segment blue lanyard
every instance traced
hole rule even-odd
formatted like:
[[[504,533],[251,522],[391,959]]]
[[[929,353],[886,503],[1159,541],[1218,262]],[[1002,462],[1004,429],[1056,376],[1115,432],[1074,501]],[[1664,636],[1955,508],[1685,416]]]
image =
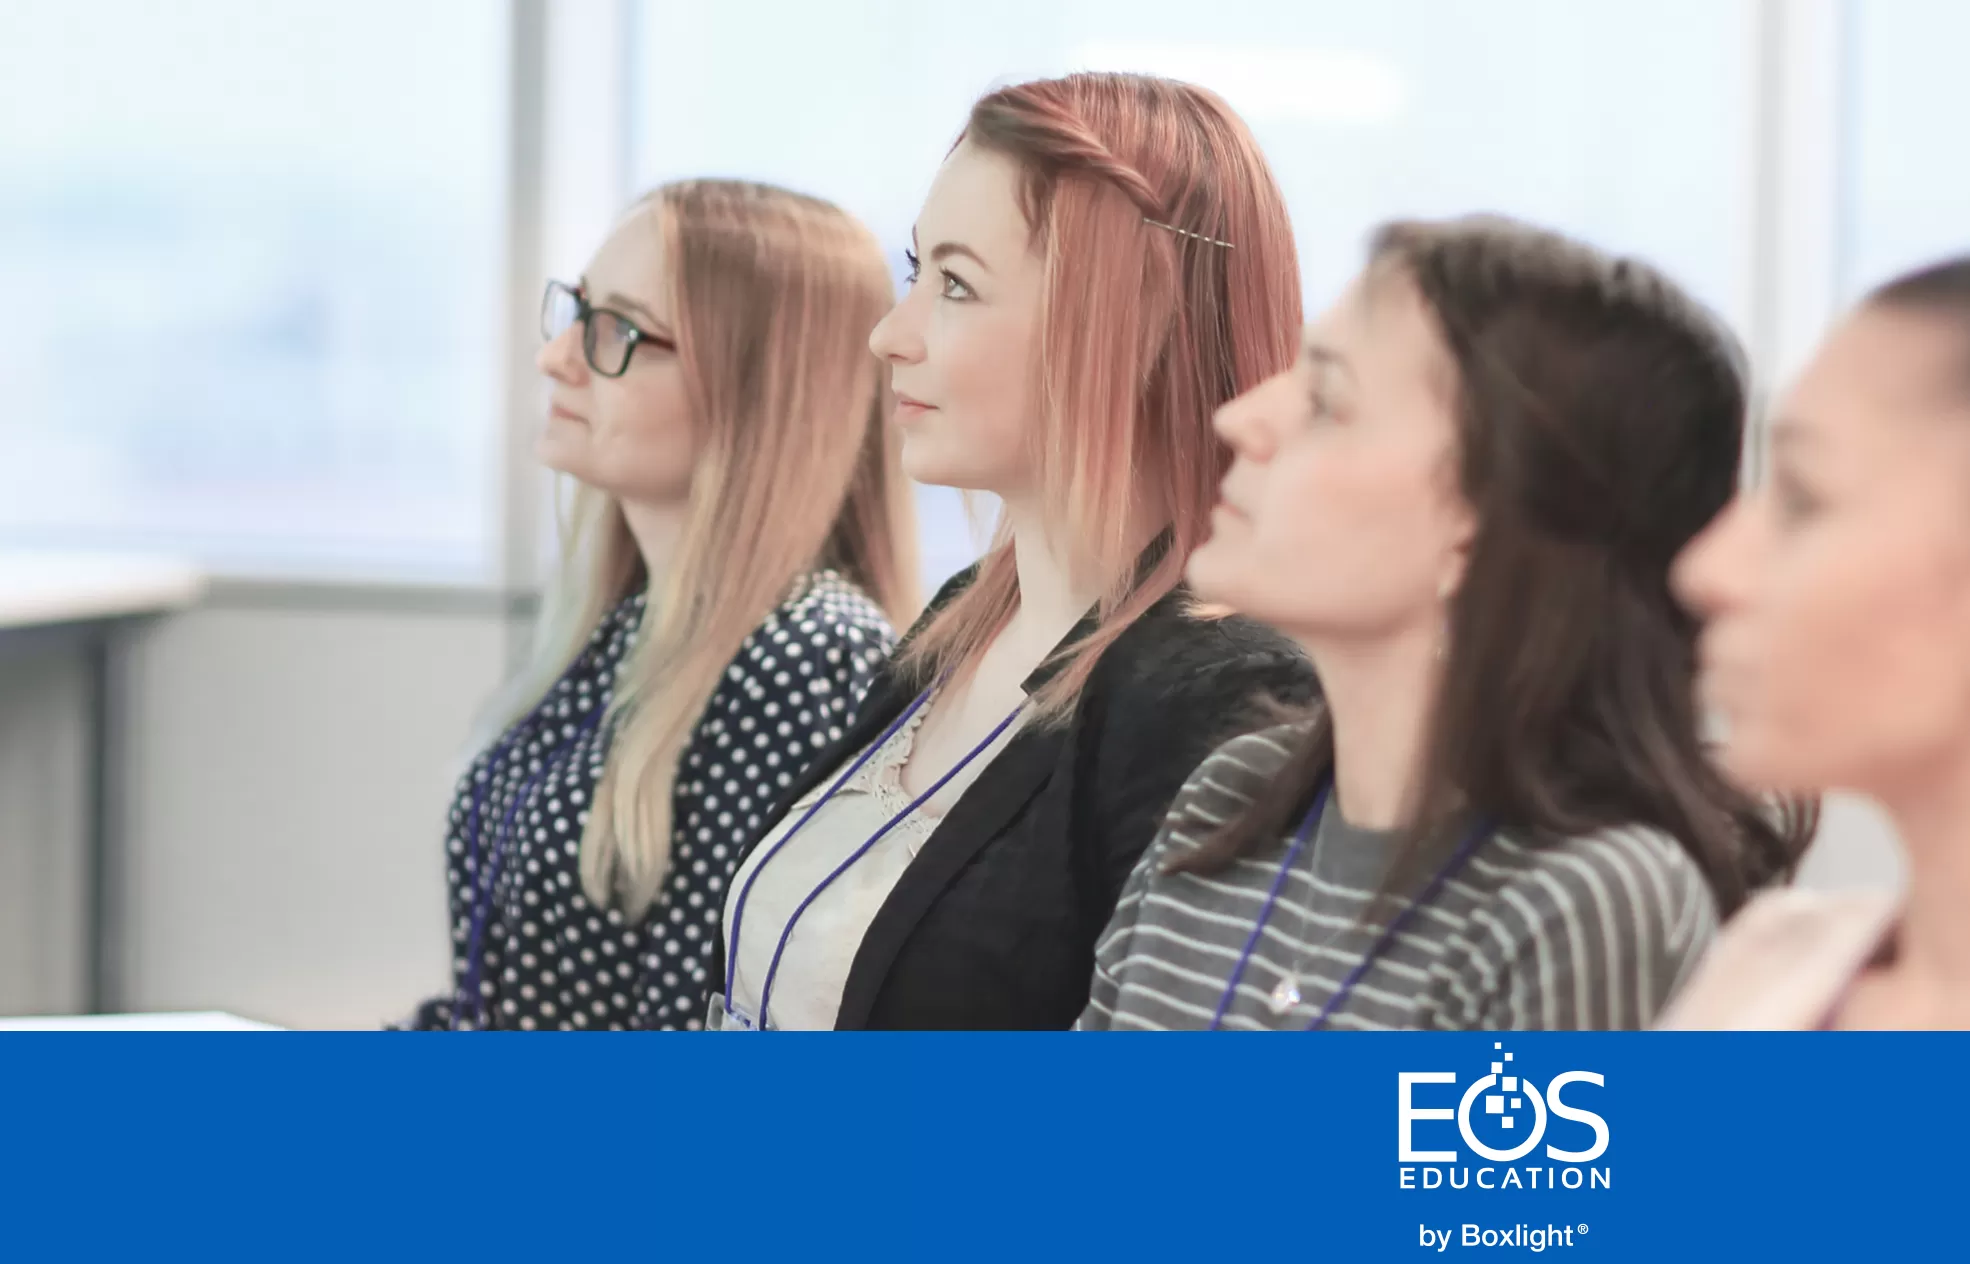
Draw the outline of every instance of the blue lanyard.
[[[480,871],[480,816],[487,786],[508,752],[552,699],[551,694],[501,739],[486,762],[484,781],[474,780],[471,810],[467,822],[468,850],[473,878],[473,908],[468,936],[465,977],[453,1005],[451,1029],[457,1030],[461,1009],[470,1002],[473,1027],[483,1026],[484,1000],[479,983],[482,970],[481,944],[490,916],[496,884],[507,848],[500,843],[503,836],[510,843],[512,826],[518,811],[554,768],[554,759],[595,731],[607,706],[600,699],[573,735],[550,749],[542,756],[542,767],[516,791],[491,839],[484,871]]]
[[[1414,901],[1408,904],[1390,923],[1304,1029],[1312,1030],[1322,1027],[1342,1005],[1375,960],[1385,951],[1418,908],[1432,901],[1448,878],[1459,869],[1480,841],[1491,835],[1490,823],[1480,820]],[[1235,999],[1236,991],[1299,852],[1318,826],[1331,791],[1331,781],[1323,783],[1314,803],[1296,831],[1269,890],[1262,911],[1247,940],[1207,1030],[1217,1031]]]
[[[811,904],[836,880],[861,860],[879,841],[922,806],[990,746],[1010,727],[1025,707],[1024,699],[977,745],[927,789],[885,823],[820,882],[793,911],[780,935],[761,989],[757,1022],[759,1030],[766,1030],[770,998],[781,960],[797,922]],[[733,1005],[743,915],[750,891],[768,864],[881,748],[885,746],[935,692],[936,684],[922,692],[899,716],[829,787],[826,791],[765,854],[740,889],[734,906],[725,982],[726,1007]]]

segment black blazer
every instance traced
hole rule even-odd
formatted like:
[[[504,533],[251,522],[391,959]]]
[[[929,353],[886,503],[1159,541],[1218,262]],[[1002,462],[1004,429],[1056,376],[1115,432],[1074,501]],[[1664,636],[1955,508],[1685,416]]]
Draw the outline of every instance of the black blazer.
[[[1151,607],[1103,653],[1066,725],[1022,731],[983,769],[934,830],[879,910],[852,962],[836,1029],[1066,1029],[1088,1002],[1095,941],[1111,915],[1126,878],[1156,833],[1169,803],[1190,774],[1219,743],[1262,722],[1261,697],[1303,703],[1314,691],[1313,669],[1294,643],[1241,616],[1206,620],[1185,613],[1194,599],[1181,586]],[[878,737],[920,691],[922,682],[901,678],[892,661],[880,669],[850,729],[811,763],[745,850],[749,854],[793,803]],[[949,581],[933,603],[925,621],[972,581],[976,567]],[[1023,682],[1029,695],[1051,678],[1045,666]],[[1093,631],[1091,616],[1069,633],[1063,648]]]

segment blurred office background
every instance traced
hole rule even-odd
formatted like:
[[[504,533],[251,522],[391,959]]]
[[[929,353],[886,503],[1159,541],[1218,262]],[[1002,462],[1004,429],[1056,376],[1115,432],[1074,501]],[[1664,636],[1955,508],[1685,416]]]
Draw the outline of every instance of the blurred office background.
[[[1970,166],[1960,160],[1970,5],[1944,0],[1010,0],[983,7],[940,0],[96,0],[0,0],[0,1013],[221,1008],[283,1024],[367,1026],[400,1014],[447,979],[441,821],[469,720],[524,642],[553,506],[527,454],[544,398],[531,367],[542,278],[574,276],[627,199],[663,179],[700,173],[768,178],[833,197],[868,220],[901,264],[919,198],[976,94],[999,82],[1080,68],[1157,70],[1215,87],[1249,118],[1287,188],[1313,312],[1357,266],[1366,229],[1384,217],[1493,209],[1538,219],[1661,263],[1722,312],[1745,338],[1762,389],[1785,380],[1841,305],[1898,268],[1970,244]],[[1896,880],[1886,831],[1866,809],[1836,804],[1806,878],[1827,885]],[[77,557],[112,557],[103,584],[149,576],[149,595],[87,609],[6,601],[8,575],[24,593],[87,571]],[[926,579],[965,565],[976,546],[955,496],[923,492]]]

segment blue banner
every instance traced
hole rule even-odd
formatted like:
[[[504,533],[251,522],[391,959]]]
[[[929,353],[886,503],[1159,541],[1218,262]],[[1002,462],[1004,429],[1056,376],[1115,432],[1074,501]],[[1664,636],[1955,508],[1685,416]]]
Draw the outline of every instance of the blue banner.
[[[1868,1259],[1907,1249],[1966,1259],[1962,1207],[1970,1110],[1958,1080],[1970,1037],[1910,1035],[1313,1035],[1306,1036],[830,1035],[741,1040],[701,1036],[5,1036],[0,1042],[7,1091],[0,1112],[0,1258],[65,1259],[158,1252],[202,1258],[675,1258],[688,1251],[726,1258],[963,1259],[1496,1259],[1551,1254],[1567,1260]]]

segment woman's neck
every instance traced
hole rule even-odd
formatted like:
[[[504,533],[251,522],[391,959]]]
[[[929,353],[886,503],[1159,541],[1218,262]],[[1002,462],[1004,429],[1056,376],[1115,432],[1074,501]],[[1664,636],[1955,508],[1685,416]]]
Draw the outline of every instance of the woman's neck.
[[[626,525],[637,546],[652,590],[656,590],[674,562],[688,507],[682,503],[656,504],[624,500],[620,505]]]
[[[1909,860],[1903,918],[1897,934],[1893,969],[1913,983],[1926,983],[1970,993],[1970,750],[1939,762],[1938,769],[1881,798],[1895,823]]]
[[[1318,636],[1296,636],[1314,663],[1334,738],[1334,791],[1339,809],[1348,822],[1363,829],[1386,830],[1409,824],[1415,810],[1414,797],[1439,676],[1435,628],[1423,628],[1374,642],[1335,643]]]
[[[1004,514],[1010,527],[1020,602],[1001,639],[1009,638],[1021,646],[1037,650],[1036,662],[1050,652],[1100,599],[1109,582],[1093,559],[1078,555],[1047,522],[1046,515],[1028,503],[1007,500]]]

